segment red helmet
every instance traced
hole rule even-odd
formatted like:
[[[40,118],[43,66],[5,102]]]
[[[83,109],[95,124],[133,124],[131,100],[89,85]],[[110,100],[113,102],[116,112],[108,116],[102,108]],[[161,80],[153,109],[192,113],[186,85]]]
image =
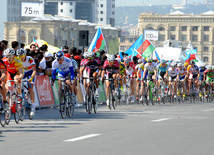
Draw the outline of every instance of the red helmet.
[[[70,58],[72,56],[68,53],[64,54],[64,57]]]

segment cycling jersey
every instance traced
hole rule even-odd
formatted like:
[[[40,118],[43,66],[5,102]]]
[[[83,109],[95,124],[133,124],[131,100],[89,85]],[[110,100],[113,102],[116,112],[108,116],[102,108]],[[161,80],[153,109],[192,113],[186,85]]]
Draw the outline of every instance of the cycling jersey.
[[[24,70],[24,72],[28,72],[32,70],[32,67],[36,66],[36,65],[33,58],[29,56],[26,56],[26,61],[24,62],[22,62]]]
[[[72,80],[74,77],[74,73],[72,61],[68,58],[66,57],[65,56],[62,64],[59,64],[58,60],[57,59],[52,62],[52,78],[55,79],[56,79],[56,72],[57,68],[59,70],[58,74],[58,78],[65,78],[70,74],[68,73],[72,74],[70,76]]]
[[[128,75],[133,76],[134,75],[135,65],[133,62],[129,62],[129,64],[127,67],[124,62],[126,73]]]
[[[171,66],[168,70],[168,75],[171,77],[177,77],[175,76],[179,75],[178,69],[176,69],[173,71]]]
[[[119,64],[120,74],[124,75],[125,71],[125,66],[121,61]]]
[[[116,73],[116,72],[119,68],[119,64],[117,60],[115,60],[111,68],[109,65],[109,63],[107,59],[104,63],[103,68],[104,70],[110,74],[112,74]]]
[[[181,70],[179,69],[177,69],[179,74],[179,77],[184,77],[187,72],[183,66]]]
[[[73,66],[75,72],[78,68],[78,65],[76,61],[73,59],[71,59]]]
[[[80,63],[80,66],[83,66],[84,62],[88,59],[82,59]]]
[[[160,72],[166,72],[168,69],[169,68],[167,64],[163,65],[164,64],[159,64],[157,67],[157,68],[160,74]]]
[[[208,70],[207,70],[203,73],[208,77],[206,78],[210,78],[213,79],[214,77],[214,70],[211,70],[209,73]]]
[[[7,57],[3,58],[3,61],[6,66],[7,72],[14,74],[19,74],[19,68],[23,68],[23,64],[20,58],[16,57],[14,57],[14,61],[13,59],[12,63],[9,63],[6,58]]]
[[[204,73],[206,69],[207,68],[201,69],[203,68],[199,68],[199,72],[200,76],[199,78],[201,81],[204,77]]]
[[[98,70],[100,65],[100,61],[99,58],[94,58],[93,62],[90,62],[90,60],[86,59],[83,64],[83,66],[88,68],[89,69],[93,72],[97,71]]]
[[[147,63],[144,67],[144,71],[147,70],[148,70],[149,75],[150,74],[153,74],[156,69],[156,63],[152,62],[152,64],[150,65]]]
[[[144,72],[144,67],[145,65],[146,64],[142,63],[138,66],[138,70],[142,71],[140,72],[140,76],[138,77],[141,77],[142,80]],[[147,71],[145,76],[145,80],[146,79],[148,75],[148,71]]]
[[[190,64],[187,69],[187,71],[194,75],[198,74],[198,69],[199,71],[198,66],[194,65],[194,66],[193,68]]]
[[[6,69],[6,67],[4,63],[2,62],[0,62],[0,69]]]

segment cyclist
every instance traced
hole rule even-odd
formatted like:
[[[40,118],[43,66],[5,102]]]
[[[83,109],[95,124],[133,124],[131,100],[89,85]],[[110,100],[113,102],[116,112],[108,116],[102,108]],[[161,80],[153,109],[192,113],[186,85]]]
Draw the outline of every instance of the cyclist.
[[[54,85],[54,81],[56,80],[56,73],[58,68],[58,79],[62,78],[66,78],[70,76],[70,79],[65,81],[69,87],[71,92],[72,92],[72,85],[74,77],[75,77],[74,72],[72,61],[68,58],[64,57],[64,53],[62,51],[58,51],[55,55],[55,59],[56,58],[52,63],[52,85]],[[58,81],[58,86],[59,84],[58,93],[60,97],[60,92],[62,88],[62,83],[59,79]]]
[[[145,65],[147,62],[144,58],[141,64],[140,64],[138,68],[137,75],[138,80],[142,81],[141,82],[141,91],[140,89],[141,94],[144,94],[145,89],[144,91],[143,87],[144,89],[144,83],[143,79],[144,69]],[[148,75],[148,71],[147,71],[145,76],[145,80],[146,79]],[[143,96],[141,96],[140,101],[141,103],[143,100]]]
[[[176,68],[177,64],[173,62],[172,64],[171,62],[171,66],[168,70],[169,79],[168,80],[169,84],[168,82],[168,87],[169,89],[172,82],[174,86],[174,91],[173,89],[174,93],[174,98],[177,98],[176,93],[177,95],[177,89],[176,80],[177,82],[179,78],[179,74],[177,69]],[[171,89],[169,92],[170,94]]]
[[[105,60],[103,67],[102,76],[103,80],[106,75],[106,79],[111,79],[112,77],[115,81],[114,80],[115,84],[114,82],[115,88],[115,94],[118,94],[118,88],[116,79],[120,73],[119,66],[119,64],[117,60],[115,60],[115,56],[113,55],[109,55],[107,56],[107,60]],[[106,94],[108,98],[109,95],[109,91],[110,81],[106,80]],[[107,107],[109,104],[109,99],[107,99]]]
[[[197,94],[198,92],[198,83],[200,75],[199,73],[199,69],[197,65],[195,65],[195,61],[191,60],[190,63],[190,64],[187,69],[187,73],[189,77],[188,84],[187,94],[189,97],[189,91],[191,87],[191,84],[192,80],[195,80]]]
[[[120,69],[119,74],[120,84],[122,88],[124,87],[122,87],[123,85],[122,79],[125,78],[126,74],[125,65],[122,63],[120,58],[116,58],[117,62],[118,60],[119,66],[119,71]]]
[[[188,76],[187,77],[187,72],[182,64],[183,63],[178,63],[177,68],[178,66],[177,70],[178,68],[179,78],[180,82],[181,80],[181,84],[183,88],[183,97],[185,97],[185,81],[187,80]]]
[[[158,87],[163,79],[164,82],[167,82],[167,80],[166,80],[168,76],[168,70],[169,66],[168,65],[164,59],[161,59],[160,61],[160,65],[159,63],[157,67],[158,75]],[[159,95],[158,99],[160,100],[160,95],[161,91],[159,91]]]
[[[157,79],[157,70],[156,63],[152,62],[152,59],[148,58],[147,61],[147,63],[144,67],[143,79],[145,80],[147,71],[148,71],[147,82],[147,88],[149,85],[149,81],[153,81],[153,80]]]
[[[123,60],[124,60],[124,62],[126,70],[126,76],[131,77],[135,77],[134,76],[135,70],[135,65],[127,55]],[[134,79],[132,78],[131,79],[130,83],[131,87],[131,97],[130,95],[129,100],[132,100],[133,103],[135,101],[134,92]],[[125,86],[124,91],[127,89],[126,86],[126,82],[124,82]]]
[[[17,86],[18,98],[18,102],[16,103],[20,104],[22,100],[22,95],[21,88],[22,90],[21,83],[21,79],[23,79],[24,75],[24,71],[22,61],[17,57],[15,57],[15,50],[11,48],[9,48],[4,51],[5,58],[4,56],[3,61],[6,66],[7,72],[7,80],[14,80]],[[8,104],[5,105],[6,109],[10,108],[9,107]],[[6,93],[8,89],[8,85],[6,85]]]
[[[101,74],[101,67],[99,58],[96,58],[94,52],[88,52],[87,54],[87,58],[84,62],[83,64],[83,68],[81,70],[81,78],[83,74],[83,72],[86,68],[86,72],[87,76],[95,78],[94,80],[96,84],[96,90],[95,94],[98,99],[99,97],[99,86],[98,79],[97,79]],[[86,89],[88,94],[89,89],[88,88],[90,84],[90,80],[88,79],[86,81],[87,89]]]
[[[25,49],[21,48],[22,49],[18,49],[17,52],[18,57],[21,59],[23,65],[24,71],[24,75],[23,79],[27,78],[26,79],[30,82],[28,85],[28,89],[30,94],[31,104],[31,111],[30,115],[33,116],[35,115],[35,94],[33,88],[35,78],[36,74],[36,65],[33,58],[29,56],[26,56],[27,52]]]
[[[64,56],[65,57],[69,58],[72,62],[75,76],[76,78],[78,74],[79,77],[79,72],[80,74],[77,62],[73,59],[72,59],[70,54],[69,53],[65,53]],[[73,95],[74,100],[75,98],[75,106],[79,105],[78,104],[77,97],[77,87],[76,86],[77,80],[75,77],[72,85],[72,92],[71,92]]]
[[[204,80],[206,80],[206,84],[211,83],[212,89],[213,91],[213,83],[212,83],[214,80],[214,70],[212,70],[212,66],[210,65],[208,65],[207,68],[204,73]],[[207,93],[206,92],[205,97],[207,97]],[[207,91],[207,86],[206,89]]]
[[[143,60],[144,59],[138,59],[137,64],[135,67],[136,74],[137,78],[136,83],[136,100],[138,101],[139,100],[138,97],[138,93],[141,93],[137,90],[139,89],[139,85],[141,81],[141,74],[139,73],[141,73],[139,69],[138,71],[139,66],[142,64]]]
[[[199,69],[199,73],[200,75],[198,85],[198,87],[199,89],[202,83],[203,80],[204,82],[204,73],[206,69],[205,65],[204,64],[200,64]],[[199,97],[203,96],[201,95],[203,94],[199,93]]]
[[[0,80],[0,87],[1,85],[2,89],[0,89],[3,99],[3,102],[5,103],[0,104],[0,111],[1,111],[5,108],[3,107],[6,103],[7,105],[6,94],[5,84],[6,82],[6,67],[3,61],[0,59],[0,71],[1,75]]]

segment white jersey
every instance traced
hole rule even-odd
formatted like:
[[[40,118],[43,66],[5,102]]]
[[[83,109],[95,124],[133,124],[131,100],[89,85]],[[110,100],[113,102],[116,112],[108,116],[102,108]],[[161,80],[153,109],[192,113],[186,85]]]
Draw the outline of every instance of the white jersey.
[[[62,64],[59,64],[59,63],[56,58],[52,63],[52,70],[54,70],[59,69],[59,73],[67,73],[71,70],[68,69],[71,67],[73,67],[72,61],[68,58],[66,57],[64,57],[64,60]]]
[[[185,75],[187,72],[184,67],[180,70],[178,68],[179,77],[181,77],[185,76]]]
[[[74,68],[72,69],[77,70],[78,68],[77,62],[73,59],[71,59],[72,63]]]
[[[33,66],[36,66],[35,62],[33,58],[29,56],[26,56],[26,61],[24,62],[22,62],[24,70],[24,72],[26,72],[31,71]]]
[[[156,63],[152,62],[151,66],[147,63],[144,67],[144,71],[147,70],[148,70],[148,73],[153,73],[156,69],[156,65],[157,67]]]
[[[168,75],[172,77],[175,77],[179,74],[178,69],[176,69],[173,71],[171,66],[168,70]]]

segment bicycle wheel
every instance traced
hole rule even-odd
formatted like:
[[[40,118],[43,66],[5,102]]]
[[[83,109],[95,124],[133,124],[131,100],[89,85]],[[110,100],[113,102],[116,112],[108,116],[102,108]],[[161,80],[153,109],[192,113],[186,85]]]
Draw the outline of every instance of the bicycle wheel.
[[[60,90],[60,97],[59,95],[60,101],[60,112],[62,119],[64,119],[66,115],[67,111],[66,104],[66,100],[64,90]]]
[[[0,123],[2,127],[5,127],[6,122],[5,119],[6,118],[5,111],[3,109],[0,113]]]
[[[92,102],[93,98],[92,93],[92,89],[90,88],[88,96],[87,103],[88,113],[91,114],[92,110]]]
[[[25,99],[23,98],[21,103],[20,104],[20,110],[19,108],[20,112],[19,115],[20,113],[19,117],[21,121],[23,121],[25,117],[26,111],[25,103]]]
[[[30,105],[27,101],[25,104],[25,109],[29,119],[32,120],[32,116],[30,116],[31,108],[31,103]]]
[[[67,111],[69,117],[71,117],[73,115],[74,111],[74,104],[72,103],[73,101],[73,97],[69,99]]]
[[[114,95],[112,91],[111,95],[112,93],[112,106],[115,111],[117,104],[115,100],[115,96],[114,98],[115,94]]]
[[[15,109],[16,109],[14,115],[14,119],[17,125],[19,123],[20,117],[19,118],[20,114],[20,109],[17,103],[14,103]]]
[[[109,105],[108,106],[111,111],[112,108],[112,97],[111,93],[112,93],[110,89],[109,90],[109,99],[108,97],[109,101]]]

